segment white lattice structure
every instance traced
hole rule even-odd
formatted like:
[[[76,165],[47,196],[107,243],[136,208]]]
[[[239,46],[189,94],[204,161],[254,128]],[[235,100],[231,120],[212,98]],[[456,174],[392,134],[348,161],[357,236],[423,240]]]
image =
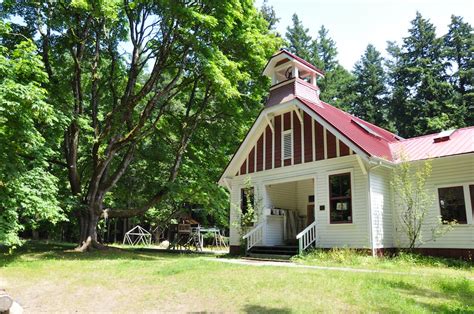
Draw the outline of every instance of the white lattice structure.
[[[123,240],[123,244],[136,245],[142,244],[145,245],[150,245],[151,243],[151,237],[152,237],[151,233],[146,230],[140,226],[138,225],[133,228],[127,232],[126,232]]]

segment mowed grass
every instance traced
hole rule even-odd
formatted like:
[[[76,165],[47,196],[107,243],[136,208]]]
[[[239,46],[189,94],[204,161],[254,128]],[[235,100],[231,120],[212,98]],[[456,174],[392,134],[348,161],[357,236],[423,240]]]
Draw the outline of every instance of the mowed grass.
[[[438,268],[437,272],[423,273],[423,266],[417,274],[415,265],[411,270],[415,273],[407,275],[380,273],[362,273],[342,271],[266,266],[261,267],[215,262],[216,257],[208,256],[149,252],[145,253],[131,250],[112,250],[89,253],[64,252],[71,246],[60,244],[34,244],[30,243],[9,256],[2,255],[0,262],[0,287],[5,289],[29,312],[101,312],[105,311],[128,312],[163,312],[167,311],[182,312],[196,311],[265,313],[318,312],[373,312],[426,313],[435,311],[450,312],[474,312],[474,283],[472,269],[446,266]]]

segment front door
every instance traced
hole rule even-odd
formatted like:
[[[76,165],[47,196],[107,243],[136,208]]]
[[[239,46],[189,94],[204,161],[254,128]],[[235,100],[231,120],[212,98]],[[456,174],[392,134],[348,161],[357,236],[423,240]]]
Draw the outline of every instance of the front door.
[[[306,220],[307,226],[314,222],[315,219],[314,204],[308,204],[307,207],[307,222]]]

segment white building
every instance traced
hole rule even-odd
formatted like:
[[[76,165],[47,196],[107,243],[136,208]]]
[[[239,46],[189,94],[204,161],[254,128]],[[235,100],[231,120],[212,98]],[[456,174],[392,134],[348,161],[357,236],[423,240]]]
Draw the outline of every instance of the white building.
[[[401,151],[414,165],[431,158],[433,170],[426,187],[437,197],[425,222],[425,234],[429,231],[440,215],[444,220],[456,219],[458,223],[453,230],[436,240],[422,244],[419,250],[429,254],[453,256],[467,256],[474,253],[474,127],[408,139],[403,139],[385,130],[353,116],[319,100],[319,89],[315,81],[324,73],[300,58],[282,49],[270,59],[263,73],[272,79],[269,97],[265,106],[225,170],[219,182],[229,190],[231,195],[230,236],[231,252],[238,252],[244,240],[250,252],[296,253],[297,243],[301,250],[310,245],[324,248],[347,247],[371,250],[375,254],[407,246],[407,242],[399,223],[399,215],[393,201],[396,195],[390,185],[392,170],[400,161]],[[245,234],[239,229],[241,212],[245,210],[247,193],[251,193],[260,210],[258,222]],[[250,181],[253,188],[247,188]]]

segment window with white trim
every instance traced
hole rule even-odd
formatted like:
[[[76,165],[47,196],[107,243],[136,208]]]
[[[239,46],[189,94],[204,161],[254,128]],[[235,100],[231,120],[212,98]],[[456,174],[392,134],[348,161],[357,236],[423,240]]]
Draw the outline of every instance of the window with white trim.
[[[254,205],[254,187],[247,187],[241,189],[241,210],[242,214],[246,214],[251,206],[253,207]]]
[[[292,130],[288,130],[283,132],[282,140],[283,152],[283,160],[290,159],[292,158],[293,154],[293,134]]]
[[[455,186],[443,187],[438,188],[438,198],[441,217],[444,222],[449,222],[454,221],[460,224],[468,224],[467,209],[469,204],[471,208],[473,203],[468,204],[464,185]],[[466,188],[468,191],[470,189]]]
[[[337,174],[329,175],[329,194],[330,216],[330,224],[348,223],[353,223],[352,214],[352,201],[351,184],[352,186],[351,177],[351,172],[346,173],[341,173]]]
[[[470,184],[472,185],[469,185],[469,189],[470,201],[472,216],[471,216],[474,221],[474,184]],[[474,222],[473,223],[474,225]]]

